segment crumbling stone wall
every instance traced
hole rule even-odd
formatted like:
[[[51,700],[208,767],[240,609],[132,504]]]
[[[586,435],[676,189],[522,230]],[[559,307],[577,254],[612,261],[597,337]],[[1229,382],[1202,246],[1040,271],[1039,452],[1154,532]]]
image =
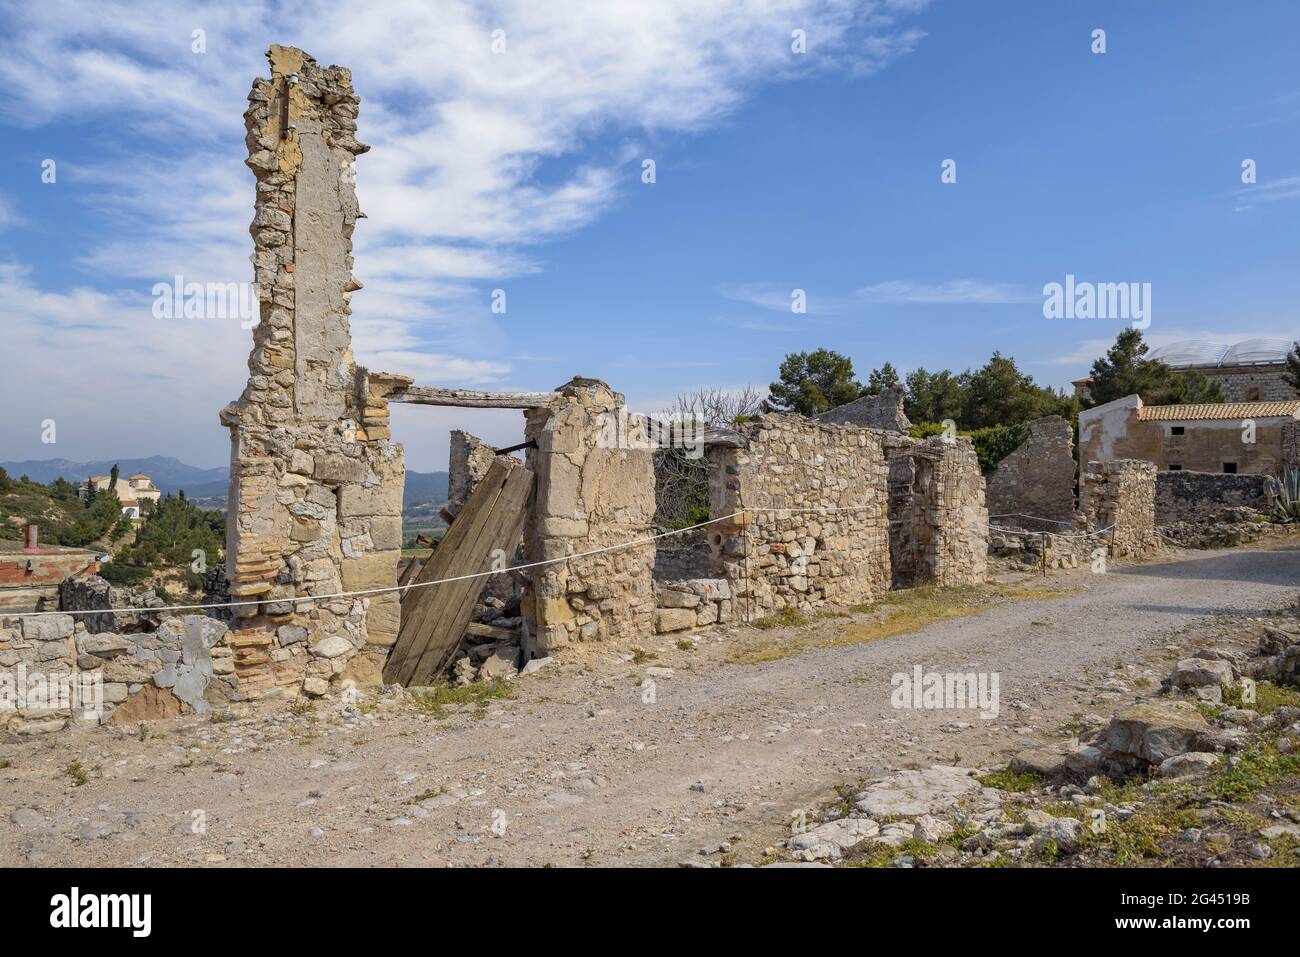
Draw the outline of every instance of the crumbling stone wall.
[[[208,711],[209,704],[226,702],[235,688],[230,648],[219,644],[228,631],[225,623],[200,615],[170,617],[147,625],[151,630],[122,633],[93,631],[71,614],[59,614],[0,621],[0,730],[23,734],[60,731],[71,722],[132,722]]]
[[[1021,445],[999,463],[987,480],[987,503],[989,513],[998,519],[1009,518],[1026,519],[1030,516],[1046,520],[1030,527],[1049,531],[1071,527],[1075,510],[1075,468],[1071,422],[1060,416],[1050,416],[1032,421],[1025,426],[1025,438]]]
[[[817,422],[792,415],[769,414],[738,428],[744,447],[711,446],[710,514],[715,518],[741,513],[732,519],[709,526],[714,572],[728,582],[738,617],[748,621],[769,615],[785,607],[808,608],[827,603],[848,605],[878,598],[890,584],[886,491],[886,468],[881,431]]]
[[[730,584],[725,578],[697,578],[693,579],[655,581],[656,602],[655,629],[657,633],[671,633],[732,621],[734,609]]]
[[[477,485],[486,475],[495,457],[495,449],[484,444],[480,438],[462,430],[452,430],[450,434],[450,444],[448,474],[448,500],[443,515],[450,520],[457,515]]]
[[[1155,522],[1159,526],[1176,522],[1211,523],[1240,520],[1246,512],[1268,513],[1269,509],[1268,477],[1261,475],[1228,474],[1185,471],[1167,471],[1156,473]]]
[[[889,548],[893,587],[912,587],[924,584],[950,586],[984,582],[987,571],[988,533],[988,511],[985,505],[985,489],[976,451],[968,436],[952,440],[937,436],[922,440],[894,436],[885,443],[888,462]]]
[[[828,424],[844,424],[906,434],[911,426],[903,410],[904,402],[904,391],[897,387],[890,387],[873,396],[865,396],[815,416],[815,420]]]
[[[351,235],[358,216],[352,164],[369,148],[355,140],[358,104],[348,69],[320,66],[300,50],[273,45],[269,53],[271,77],[254,80],[245,117],[250,167],[257,178],[256,211],[251,230],[261,315],[249,361],[250,377],[242,397],[221,414],[233,437],[227,558],[232,599],[241,600],[229,639],[241,695],[254,696],[282,686],[319,695],[363,663],[349,661],[364,649],[372,672],[397,638],[399,606],[396,593],[353,598],[328,597],[337,593],[394,586],[400,547],[404,466],[401,446],[390,442],[387,397],[411,379],[366,371],[353,361],[348,320],[351,294],[362,287],[352,275]]]
[[[1113,557],[1140,556],[1159,547],[1159,539],[1155,529],[1156,466],[1151,462],[1129,459],[1089,462],[1080,483],[1081,507],[1090,532],[1106,532],[1097,538],[1098,544],[1104,544]]]
[[[644,436],[644,418],[627,414],[624,397],[599,380],[576,378],[558,390],[557,400],[550,406],[529,410],[526,416],[526,439],[537,444],[527,452],[526,464],[536,475],[535,505],[524,529],[527,562],[550,560],[650,537],[655,505],[652,452]],[[643,638],[653,633],[655,606],[652,575],[656,555],[653,542],[529,570],[523,605],[525,658],[544,657],[576,640]]]

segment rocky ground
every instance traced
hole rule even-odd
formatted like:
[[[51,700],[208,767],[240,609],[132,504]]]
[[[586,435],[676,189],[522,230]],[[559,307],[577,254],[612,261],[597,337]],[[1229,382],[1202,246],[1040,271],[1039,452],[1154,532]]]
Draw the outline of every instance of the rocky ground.
[[[593,865],[820,863],[950,863],[1291,861],[1290,836],[1261,832],[1290,825],[1291,716],[1287,693],[1262,684],[1254,718],[1180,692],[1161,698],[1159,687],[1181,661],[1212,650],[1236,672],[1257,669],[1265,625],[1293,631],[1278,615],[1300,593],[1300,548],[1258,547],[1177,556],[1177,561],[1059,573],[1046,580],[1020,574],[984,588],[902,593],[869,607],[649,640],[638,650],[591,643],[513,682],[361,696],[355,703],[327,699],[294,707],[276,703],[131,727],[106,727],[0,741],[0,865]],[[999,714],[891,707],[892,675],[924,670],[1000,673]],[[1186,751],[1216,755],[1207,775],[1146,776],[1166,732],[1111,731],[1110,716],[1147,701],[1169,708],[1177,698],[1194,729]],[[1050,761],[1088,749],[1123,755],[1135,747],[1129,779],[1103,782],[1099,772],[1058,776]],[[1093,835],[1095,809],[1105,810],[1110,844]],[[1192,664],[1183,672],[1214,675],[1221,669]],[[936,788],[957,798],[935,803],[927,796]]]
[[[801,862],[808,866],[982,867],[1023,866],[1300,866],[1300,609],[1293,606],[1265,619],[1223,619],[1192,626],[1165,648],[1181,656],[1157,689],[1148,676],[1117,669],[1106,689],[1133,695],[1133,700],[1107,718],[1092,711],[1069,723],[1070,743],[1055,749],[1036,745],[1017,754],[1006,766],[979,768],[945,765],[872,773],[810,819],[805,813],[792,820],[790,837],[763,851],[764,862]]]

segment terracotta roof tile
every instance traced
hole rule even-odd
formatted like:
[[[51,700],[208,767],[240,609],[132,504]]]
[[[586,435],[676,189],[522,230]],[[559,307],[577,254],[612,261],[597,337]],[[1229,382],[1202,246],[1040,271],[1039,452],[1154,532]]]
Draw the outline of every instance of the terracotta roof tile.
[[[1300,411],[1300,399],[1290,400],[1238,403],[1191,404],[1155,406],[1144,406],[1141,413],[1141,421],[1221,420],[1294,416]]]

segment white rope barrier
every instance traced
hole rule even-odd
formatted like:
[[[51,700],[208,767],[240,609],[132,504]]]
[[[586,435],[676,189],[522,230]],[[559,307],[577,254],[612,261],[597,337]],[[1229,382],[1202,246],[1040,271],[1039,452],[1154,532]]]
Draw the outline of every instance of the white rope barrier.
[[[542,567],[653,543],[661,539],[694,531],[750,513],[841,512],[879,508],[878,504],[853,506],[791,507],[760,507],[748,508],[679,529],[673,529],[643,538],[551,559],[441,579],[372,589],[272,599],[268,601],[292,604],[364,597],[399,592],[404,596],[410,590]],[[32,618],[57,615],[124,614],[141,613],[146,614],[179,611],[197,611],[241,607],[256,604],[267,599],[247,600],[200,604],[167,605],[152,607],[136,607],[19,613],[11,615],[0,614],[0,618]],[[1046,534],[1082,534],[1086,537],[1101,534],[1116,526],[1112,525],[1093,533],[1043,533],[1001,528],[983,523],[977,523],[992,530],[1017,534],[1037,535]]]

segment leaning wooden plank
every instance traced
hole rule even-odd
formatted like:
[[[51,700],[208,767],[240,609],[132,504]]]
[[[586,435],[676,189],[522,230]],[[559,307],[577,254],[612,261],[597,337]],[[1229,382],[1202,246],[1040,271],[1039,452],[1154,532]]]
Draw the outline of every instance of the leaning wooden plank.
[[[426,683],[447,666],[464,635],[475,604],[489,577],[478,573],[489,571],[494,550],[513,555],[521,531],[533,485],[533,474],[519,464],[501,458],[494,463],[412,585],[469,575],[476,577],[408,590],[402,604],[402,617],[398,640],[384,670],[385,681],[406,685]]]
[[[499,550],[502,556],[513,555],[518,545],[533,487],[533,474],[519,464],[511,467],[500,494],[493,503],[488,521],[477,539],[467,539],[466,547],[476,558],[465,571],[483,571],[490,568],[493,553]],[[459,583],[465,587],[446,594],[448,609],[445,618],[435,618],[433,635],[415,667],[410,683],[427,684],[449,667],[463,639],[475,606],[487,582],[487,576],[479,576]]]
[[[385,667],[385,680],[407,684],[422,651],[421,635],[432,615],[445,614],[447,610],[438,604],[449,588],[461,586],[462,582],[409,588],[402,597],[399,636]],[[425,563],[412,585],[416,586],[454,576],[447,570],[457,562],[456,557],[487,521],[491,505],[499,495],[505,479],[504,468],[494,473],[492,468],[468,501],[478,500],[479,510],[451,526],[442,540],[440,547]],[[471,529],[477,522],[479,529]]]

